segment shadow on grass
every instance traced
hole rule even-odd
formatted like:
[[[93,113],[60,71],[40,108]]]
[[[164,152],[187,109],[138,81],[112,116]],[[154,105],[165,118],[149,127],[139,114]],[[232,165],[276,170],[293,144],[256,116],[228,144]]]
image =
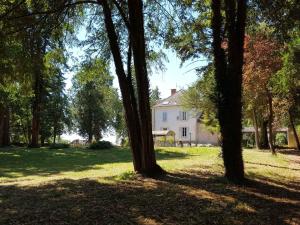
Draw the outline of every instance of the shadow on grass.
[[[169,174],[157,180],[138,178],[112,184],[103,184],[96,181],[86,179],[77,181],[71,180],[61,180],[51,184],[35,187],[0,186],[0,209],[1,213],[0,224],[176,224],[266,224],[279,225],[290,224],[299,224],[300,218],[299,204],[300,200],[299,192],[292,191],[287,188],[277,186],[271,183],[267,183],[262,180],[251,181],[247,186],[240,187],[227,183],[225,179],[218,174],[214,174],[202,172],[188,172],[182,173],[175,173]]]
[[[130,150],[127,149],[117,148],[106,150],[91,150],[79,148],[61,149],[54,149],[42,148],[36,149],[16,148],[14,149],[0,149],[0,177],[12,178],[17,177],[33,175],[41,175],[46,176],[63,172],[74,171],[82,171],[93,168],[95,166],[100,166],[104,164],[115,163],[127,163],[132,162],[132,158]],[[157,153],[158,159],[165,159],[182,158],[186,157],[187,154],[175,152],[168,152],[158,148]]]
[[[265,166],[274,168],[285,169],[289,170],[300,171],[300,169],[296,168],[292,168],[288,167],[280,166],[269,164],[263,163],[259,163],[255,162],[245,161],[245,163],[253,165]]]

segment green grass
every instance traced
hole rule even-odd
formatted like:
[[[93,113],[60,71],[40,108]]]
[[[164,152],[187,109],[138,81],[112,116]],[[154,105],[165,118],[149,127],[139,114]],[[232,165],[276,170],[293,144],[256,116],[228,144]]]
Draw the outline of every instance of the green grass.
[[[162,148],[156,149],[158,163],[169,173],[165,176],[155,179],[139,177],[134,174],[130,150],[119,148],[99,151],[75,148],[65,149],[43,149],[9,148],[0,150],[0,224],[175,224],[300,224],[300,154],[292,150],[280,152],[275,157],[268,151],[244,150],[245,172],[250,181],[244,186],[238,186],[228,183],[223,176],[223,166],[219,148],[183,148]]]
[[[113,177],[117,178],[133,172],[131,152],[127,149],[118,148],[98,151],[80,148],[58,149],[51,149],[45,148],[37,149],[15,148],[10,148],[0,151],[0,183],[5,184],[15,183],[22,185],[34,184],[51,180],[66,179],[77,179],[88,178],[103,179]],[[157,156],[159,163],[165,170],[169,171],[180,170],[186,168],[191,168],[203,167],[213,168],[217,173],[223,170],[221,157],[219,148],[209,148],[201,147],[199,148],[160,148],[156,149]],[[285,167],[289,164],[283,155],[272,156],[269,151],[263,151],[245,150],[244,155],[247,172],[251,178],[254,174],[261,175],[276,176],[283,171],[281,167]],[[264,164],[270,166],[264,166],[259,164]],[[279,168],[273,166],[271,165],[279,166]]]

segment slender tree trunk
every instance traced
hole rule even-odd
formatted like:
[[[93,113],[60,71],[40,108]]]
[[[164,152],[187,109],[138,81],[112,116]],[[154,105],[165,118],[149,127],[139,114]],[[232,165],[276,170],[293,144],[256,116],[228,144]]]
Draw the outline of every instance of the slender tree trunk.
[[[118,39],[112,19],[111,11],[108,4],[106,0],[100,0],[98,1],[102,6],[104,14],[104,20],[110,45],[110,47],[113,57],[116,69],[116,73],[118,77],[119,84],[122,96],[123,104],[125,110],[126,124],[127,124],[130,143],[133,156],[133,162],[135,171],[142,173],[146,172],[144,165],[147,163],[142,161],[142,155],[145,154],[143,158],[147,158],[148,151],[143,151],[144,143],[147,143],[142,141],[142,131],[145,127],[141,127],[138,109],[135,107],[137,106],[135,97],[132,93],[132,85],[129,81],[129,79],[126,75],[123,65]],[[153,162],[153,157],[154,156],[150,155],[150,161]],[[148,131],[148,126],[146,128]],[[148,148],[148,150],[152,148]],[[148,159],[147,164],[148,166]]]
[[[228,36],[228,54],[226,58],[224,47],[223,49],[222,45],[224,41],[222,34],[222,27],[221,0],[212,0],[212,8],[213,16],[212,20],[213,40],[214,63],[215,67],[216,89],[218,101],[218,116],[222,138],[222,148],[225,171],[225,175],[230,181],[239,183],[244,181],[244,167],[243,163],[241,142],[242,136],[242,125],[241,121],[242,117],[242,106],[241,102],[242,82],[243,48],[245,28],[246,8],[246,1],[242,0],[238,1],[228,0],[225,1],[226,16],[226,24]]]
[[[269,115],[268,121],[269,135],[269,146],[272,153],[272,154],[276,154],[275,148],[274,145],[273,128],[273,110],[272,97],[270,92],[268,91],[267,90],[268,99]]]
[[[255,140],[256,148],[259,149],[260,149],[260,144],[259,139],[260,141],[259,136],[259,132],[258,128],[257,115],[254,107],[252,111],[253,113],[253,121],[255,132]]]
[[[93,138],[93,134],[91,133],[89,133],[88,136],[88,143],[92,143]]]
[[[289,110],[288,113],[289,113],[289,117],[290,123],[293,133],[296,143],[296,146],[297,150],[300,150],[300,144],[299,139],[295,126],[291,110]]]
[[[45,138],[42,134],[40,138],[41,142],[41,146],[44,146],[45,144]]]
[[[130,35],[132,43],[132,47],[134,62],[137,85],[138,100],[139,114],[139,118],[142,129],[141,128],[142,146],[142,168],[143,172],[149,174],[158,172],[159,174],[162,170],[156,163],[153,140],[152,131],[152,122],[150,106],[149,99],[149,82],[148,78],[146,62],[144,30],[143,5],[141,0],[129,0],[128,3],[129,15],[130,31]]]
[[[0,146],[8,146],[10,143],[10,132],[9,134],[10,126],[10,115],[9,108],[7,107],[2,107],[2,109],[0,109]]]

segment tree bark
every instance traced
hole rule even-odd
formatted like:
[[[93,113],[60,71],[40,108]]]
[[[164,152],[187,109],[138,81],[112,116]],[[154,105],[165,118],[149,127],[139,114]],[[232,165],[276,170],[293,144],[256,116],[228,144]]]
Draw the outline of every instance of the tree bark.
[[[260,144],[259,139],[260,141],[259,136],[259,132],[258,128],[257,115],[254,107],[252,111],[253,113],[253,121],[255,132],[255,140],[256,148],[259,149],[260,149]]]
[[[289,110],[288,113],[289,113],[289,117],[290,123],[293,133],[296,143],[296,146],[297,150],[300,150],[300,144],[299,139],[295,126],[291,110]]]
[[[148,174],[153,173],[160,172],[161,168],[156,164],[156,159],[154,149],[153,139],[152,132],[152,122],[150,105],[149,90],[149,83],[147,71],[145,49],[146,51],[144,31],[143,4],[141,0],[129,0],[128,3],[129,14],[130,34],[130,38],[132,42],[132,47],[134,63],[135,72],[137,84],[138,105],[139,109],[139,118],[141,126],[142,148],[142,168],[143,172]]]
[[[133,156],[134,171],[148,176],[157,175],[164,171],[156,164],[152,135],[151,118],[149,100],[149,86],[146,68],[145,53],[145,46],[142,9],[142,5],[141,1],[136,1],[133,3],[128,0],[128,6],[130,9],[131,21],[132,25],[124,18],[125,14],[121,11],[125,23],[129,33],[130,39],[134,39],[132,42],[132,46],[137,84],[137,90],[138,102],[135,94],[130,73],[130,64],[127,77],[123,66],[123,62],[116,32],[112,17],[111,10],[108,4],[107,0],[98,0],[99,4],[101,4],[103,9],[105,26],[107,31],[110,47],[113,57],[122,97],[123,104],[125,111],[125,115],[129,139]],[[131,40],[129,43],[129,57],[131,57]],[[135,34],[135,31],[142,32],[138,35]],[[133,28],[134,32],[131,31],[131,25]]]
[[[31,136],[31,140],[30,147],[34,148],[39,147],[39,139],[40,123],[41,103],[41,75],[39,70],[38,72],[37,68],[35,72],[34,91],[34,98],[32,108],[32,119]]]
[[[225,50],[222,46],[224,40],[222,36],[222,27],[221,0],[212,0],[212,8],[213,16],[212,20],[213,40],[213,47],[217,97],[218,117],[222,138],[222,148],[225,171],[225,175],[227,179],[233,182],[239,183],[244,181],[244,167],[243,163],[241,142],[242,138],[242,125],[241,121],[242,117],[242,105],[241,101],[242,85],[243,48],[245,29],[246,7],[246,1],[242,0],[238,1],[228,0],[225,1],[226,15],[225,27],[227,27],[228,45],[228,52],[226,58]]]
[[[272,154],[276,154],[275,148],[274,145],[273,128],[273,111],[272,96],[270,92],[268,90],[267,92],[268,99],[269,115],[268,121],[269,135],[269,146],[272,153]]]
[[[43,79],[42,77],[43,57],[46,50],[46,45],[44,44],[43,46],[42,40],[43,40],[39,31],[37,31],[34,35],[32,42],[33,47],[32,51],[32,55],[33,65],[35,65],[33,73],[34,77],[34,84],[33,88],[34,92],[34,97],[32,107],[32,119],[31,136],[31,140],[30,147],[34,148],[39,147],[40,122],[41,112],[41,108],[42,90],[43,86],[42,83]]]
[[[263,122],[262,120],[261,127],[261,133],[260,140],[261,148],[263,149],[267,149],[269,148],[268,135],[268,120],[264,120]]]
[[[122,96],[123,106],[124,106],[126,123],[128,129],[128,133],[133,159],[134,170],[137,172],[142,172],[141,151],[141,138],[140,127],[137,108],[133,107],[132,103],[136,99],[132,99],[130,86],[127,79],[125,71],[123,67],[123,63],[119,46],[118,39],[112,19],[112,16],[110,8],[106,0],[97,1],[102,5],[104,16],[104,20],[111,51],[113,56],[115,66],[121,92]]]
[[[0,108],[0,146],[8,146],[10,143],[10,132],[9,134],[10,126],[10,115],[9,108],[6,106]]]

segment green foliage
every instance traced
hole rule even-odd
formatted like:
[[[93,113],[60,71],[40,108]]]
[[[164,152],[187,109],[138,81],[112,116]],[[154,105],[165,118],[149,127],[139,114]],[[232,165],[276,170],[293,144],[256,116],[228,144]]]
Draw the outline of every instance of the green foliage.
[[[161,99],[160,96],[161,94],[157,86],[155,88],[150,90],[150,104],[152,108],[157,102],[158,101]]]
[[[212,65],[208,65],[203,71],[200,75],[198,80],[190,87],[185,91],[181,99],[183,106],[188,109],[196,112],[194,113],[201,113],[201,120],[207,127],[211,132],[219,132],[219,126],[217,118],[216,119],[217,114],[215,102],[215,81],[214,76],[213,69]]]
[[[91,149],[96,150],[109,149],[113,148],[113,145],[108,141],[97,141],[99,142],[94,142],[90,144],[88,148]]]
[[[77,73],[73,79],[73,88],[72,92],[73,98],[73,109],[74,121],[80,135],[87,137],[91,142],[93,138],[97,141],[102,137],[103,132],[104,132],[117,123],[116,120],[120,119],[119,116],[120,105],[117,92],[112,86],[113,77],[110,75],[107,63],[99,59],[97,59],[83,64],[81,70]]]
[[[286,146],[288,144],[288,140],[287,139],[286,134],[281,133],[277,133],[275,137],[275,145],[280,146]]]

